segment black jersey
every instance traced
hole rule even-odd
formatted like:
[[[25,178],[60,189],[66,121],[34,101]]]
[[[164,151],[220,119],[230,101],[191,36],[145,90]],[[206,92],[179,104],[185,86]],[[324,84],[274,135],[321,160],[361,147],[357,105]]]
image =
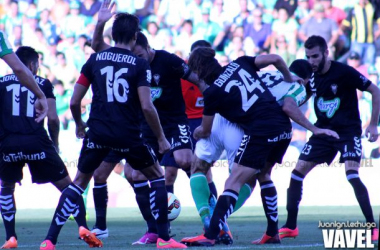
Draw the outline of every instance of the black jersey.
[[[211,85],[204,93],[205,108],[204,109],[204,115],[212,115],[218,113],[230,121],[236,123],[242,127],[247,135],[257,135],[261,136],[272,135],[281,133],[285,130],[290,128],[290,121],[287,115],[284,113],[274,97],[268,89],[265,83],[260,80],[257,73],[259,70],[255,65],[255,57],[243,56],[232,62],[223,68],[223,73]]]
[[[102,145],[121,148],[125,148],[135,146],[140,143],[140,130],[139,113],[141,113],[141,106],[138,94],[138,87],[143,86],[150,86],[151,78],[151,72],[148,63],[144,60],[136,57],[131,51],[120,48],[113,47],[92,55],[82,68],[81,72],[91,84],[93,94],[91,108],[89,117],[87,124],[89,128],[88,135],[91,140]]]
[[[37,123],[35,120],[36,116],[34,104],[37,99],[32,92],[20,84],[16,75],[12,74],[0,78],[0,111],[1,115],[0,126],[0,140],[9,134],[19,134],[24,135],[37,134],[43,134],[47,135],[46,131],[43,126],[43,122]],[[41,89],[47,98],[55,98],[51,82],[47,79],[35,75],[35,79]]]
[[[314,124],[318,127],[330,129],[336,131],[339,135],[354,134],[356,135],[361,134],[361,122],[359,112],[357,94],[357,89],[364,91],[370,86],[371,82],[352,67],[346,65],[332,60],[330,69],[324,75],[316,74],[314,75],[314,79],[306,86],[314,95],[314,107],[318,121]]]
[[[181,78],[185,78],[189,75],[190,70],[185,62],[177,56],[169,53],[163,50],[156,50],[154,58],[150,65],[152,72],[151,94],[153,103],[156,108],[162,126],[164,130],[176,129],[180,123],[187,123],[187,117],[185,111],[185,105],[182,93],[181,82]],[[151,134],[150,129],[145,121],[143,127],[144,133],[147,132]]]

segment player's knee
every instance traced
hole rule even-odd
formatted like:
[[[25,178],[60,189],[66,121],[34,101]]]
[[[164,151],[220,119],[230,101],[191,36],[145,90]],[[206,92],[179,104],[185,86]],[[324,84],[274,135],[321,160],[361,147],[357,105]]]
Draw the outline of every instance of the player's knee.
[[[109,176],[105,174],[100,171],[95,171],[94,174],[93,179],[94,177],[94,182],[99,183],[103,183],[107,182],[108,177]]]
[[[170,185],[174,184],[175,180],[176,180],[177,174],[178,169],[172,167],[168,167],[166,168],[165,169],[165,181],[166,185]]]
[[[265,173],[267,174],[260,174],[257,176],[257,180],[261,183],[268,181],[271,181],[271,177],[269,173]]]
[[[132,180],[135,181],[143,181],[147,179],[144,174],[139,171],[133,171],[132,174]]]

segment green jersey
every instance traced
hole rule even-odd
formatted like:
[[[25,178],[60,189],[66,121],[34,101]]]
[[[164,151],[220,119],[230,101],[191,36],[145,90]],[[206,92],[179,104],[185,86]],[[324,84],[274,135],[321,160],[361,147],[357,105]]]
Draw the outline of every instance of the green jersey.
[[[2,58],[4,56],[13,52],[12,48],[4,32],[0,31],[0,58]]]

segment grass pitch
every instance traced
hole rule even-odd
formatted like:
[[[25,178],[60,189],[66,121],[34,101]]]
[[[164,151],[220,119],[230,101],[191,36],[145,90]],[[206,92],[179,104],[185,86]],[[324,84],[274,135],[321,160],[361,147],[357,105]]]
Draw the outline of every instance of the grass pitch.
[[[300,236],[295,239],[284,239],[281,245],[266,245],[260,246],[252,245],[251,241],[261,237],[266,228],[266,220],[262,207],[244,207],[231,216],[229,220],[229,224],[234,237],[234,244],[230,246],[219,245],[212,249],[324,249],[321,229],[318,228],[319,221],[327,222],[364,221],[359,206],[347,207],[300,207],[299,225]],[[145,230],[145,225],[138,209],[132,208],[113,208],[108,210],[108,226],[111,236],[103,241],[104,245],[103,249],[130,249],[135,250],[146,249],[156,249],[155,245],[145,246],[132,246],[131,243],[141,237]],[[16,231],[18,235],[19,249],[39,249],[39,245],[44,239],[48,230],[54,211],[50,210],[18,210],[16,218]],[[203,232],[200,220],[194,208],[183,207],[180,217],[176,221],[172,222],[172,233],[176,234],[175,239],[179,241],[184,237],[199,235]],[[56,250],[83,249],[88,249],[88,245],[78,239],[78,230],[75,222],[69,221],[63,228],[59,238]],[[286,209],[283,207],[279,207],[279,226],[283,225],[286,219]],[[91,229],[94,222],[94,209],[89,209],[89,216],[88,224]],[[375,218],[379,219],[380,207],[374,207]],[[5,240],[5,235],[4,228],[1,227],[0,234]],[[194,249],[205,249],[199,247]]]

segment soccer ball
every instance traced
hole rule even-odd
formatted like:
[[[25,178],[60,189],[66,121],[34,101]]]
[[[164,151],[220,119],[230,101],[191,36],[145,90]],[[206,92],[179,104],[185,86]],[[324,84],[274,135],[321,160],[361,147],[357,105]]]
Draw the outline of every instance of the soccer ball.
[[[181,205],[179,199],[172,193],[168,192],[168,220],[171,221],[175,220],[179,215],[181,211]]]

